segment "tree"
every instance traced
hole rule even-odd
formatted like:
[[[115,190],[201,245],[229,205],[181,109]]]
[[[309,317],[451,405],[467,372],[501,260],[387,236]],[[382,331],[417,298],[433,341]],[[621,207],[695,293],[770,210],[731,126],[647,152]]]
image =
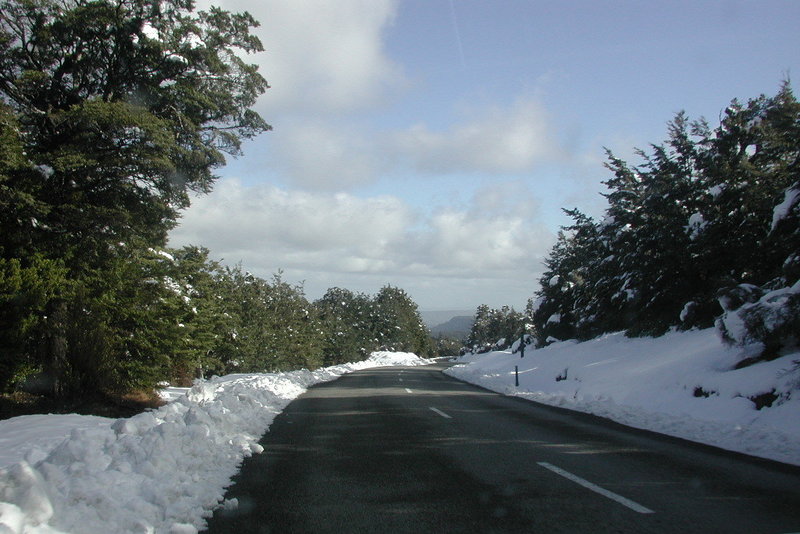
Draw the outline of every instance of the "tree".
[[[27,258],[37,257],[63,265],[66,283],[56,287],[43,306],[33,305],[20,316],[40,315],[40,327],[26,336],[27,349],[13,359],[36,353],[39,364],[51,373],[56,394],[89,385],[96,390],[153,383],[156,374],[168,372],[177,355],[167,351],[165,360],[154,363],[148,349],[163,351],[158,339],[173,339],[180,309],[168,310],[165,286],[147,282],[157,267],[148,251],[164,244],[167,232],[176,222],[179,210],[187,206],[190,191],[207,192],[215,179],[214,170],[225,162],[224,154],[238,155],[241,142],[270,128],[251,107],[268,85],[253,66],[244,62],[239,54],[261,51],[261,43],[249,31],[257,24],[248,13],[232,14],[213,7],[208,12],[194,12],[192,0],[4,0],[0,2],[0,133],[4,146],[0,155],[0,207],[10,207],[0,215],[0,255],[10,266],[17,260],[25,270]],[[58,386],[72,380],[72,387]]]
[[[527,333],[526,328],[527,319],[525,315],[515,311],[512,307],[504,306],[496,310],[487,305],[483,304],[476,309],[475,316],[471,330],[467,340],[467,346],[475,350],[487,350],[502,340],[505,346],[511,345],[515,339],[520,337],[523,333]]]
[[[610,155],[609,167],[616,176],[605,183],[611,192],[605,195],[609,203],[604,224],[601,229],[603,240],[613,254],[617,280],[625,282],[617,291],[624,291],[627,296],[621,311],[636,317],[627,328],[630,334],[660,335],[679,321],[682,309],[688,301],[692,300],[699,289],[695,283],[696,271],[690,257],[685,253],[703,221],[698,196],[699,178],[696,168],[698,153],[688,134],[689,123],[685,115],[680,112],[669,125],[669,138],[665,145],[653,145],[651,155],[639,150],[643,163],[633,168]],[[608,278],[601,285],[607,285]]]
[[[162,244],[167,230],[175,222],[178,210],[188,205],[188,191],[208,191],[215,178],[212,170],[225,163],[223,153],[238,154],[241,141],[270,128],[250,107],[268,85],[254,67],[243,62],[236,53],[261,51],[261,44],[248,30],[257,23],[247,14],[231,14],[218,9],[194,14],[190,0],[167,0],[153,3],[140,0],[93,1],[77,0],[5,0],[0,7],[0,97],[18,117],[25,151],[32,162],[44,170],[43,175],[15,175],[9,187],[32,194],[48,208],[35,239],[45,239],[49,249],[64,256],[69,253],[91,264],[102,257],[106,243],[124,241],[136,235],[153,244]]]
[[[372,352],[378,349],[413,352],[421,356],[431,355],[434,349],[428,331],[419,314],[417,305],[403,289],[385,285],[374,297],[340,288],[330,288],[323,297],[314,303],[320,320],[324,342],[325,361],[327,365],[364,360]]]
[[[323,297],[314,302],[321,325],[323,339],[324,365],[334,365],[367,359],[370,352],[378,348],[379,344],[371,327],[374,305],[370,297],[362,293],[354,293],[349,290],[336,287],[328,289]]]
[[[733,345],[763,344],[764,348],[760,358],[769,359],[779,356],[783,348],[796,348],[800,343],[800,270],[800,179],[786,190],[781,202],[775,206],[767,244],[779,249],[783,248],[786,255],[782,262],[780,275],[759,287],[748,284],[741,284],[733,288],[726,288],[719,292],[720,303],[725,312],[717,321],[717,325],[725,341]]]
[[[798,320],[797,273],[798,230],[797,225],[798,174],[800,166],[800,106],[786,82],[775,97],[761,96],[742,104],[734,100],[724,112],[718,127],[712,130],[704,120],[691,122],[680,112],[669,125],[669,139],[662,145],[652,145],[650,153],[638,151],[643,163],[634,167],[610,154],[607,166],[614,176],[606,181],[608,207],[600,224],[574,210],[568,212],[574,224],[563,228],[547,260],[536,300],[528,303],[541,344],[568,336],[584,339],[615,330],[625,330],[628,335],[659,335],[670,328],[710,327],[716,321],[724,337],[735,344],[763,342],[766,353],[775,354],[783,347],[795,344]]]
[[[421,318],[416,304],[404,290],[388,285],[381,288],[374,299],[375,305],[375,332],[381,346],[386,347],[390,350],[412,352],[422,356],[427,356],[433,351],[428,330]]]
[[[225,270],[219,263],[209,259],[209,249],[193,246],[188,246],[178,250],[168,250],[160,252],[160,259],[168,268],[168,273],[162,280],[183,303],[178,321],[181,326],[182,339],[180,360],[173,363],[172,383],[186,383],[199,376],[220,375],[232,371],[232,362],[235,358],[234,334],[239,318],[232,311],[233,303],[225,291]]]
[[[46,306],[64,283],[65,270],[59,263],[36,255],[25,260],[0,258],[0,393],[4,392],[8,387],[24,380],[25,376],[36,369],[35,339],[43,326]]]
[[[284,371],[302,368],[315,369],[323,365],[323,345],[319,335],[320,325],[311,305],[305,297],[302,285],[292,285],[282,280],[280,272],[273,276],[266,295],[267,322],[263,325],[267,338],[267,344],[261,350],[268,359],[265,369],[269,371]]]

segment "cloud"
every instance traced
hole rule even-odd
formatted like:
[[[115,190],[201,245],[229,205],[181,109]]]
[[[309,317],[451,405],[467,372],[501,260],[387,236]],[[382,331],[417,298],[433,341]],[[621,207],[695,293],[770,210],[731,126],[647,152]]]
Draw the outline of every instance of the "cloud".
[[[378,181],[385,173],[397,170],[428,173],[484,172],[514,174],[529,172],[538,165],[560,157],[561,150],[554,140],[558,132],[542,105],[533,97],[521,98],[511,104],[482,109],[475,107],[449,128],[434,128],[423,122],[389,131],[374,128],[382,111],[395,113],[387,104],[399,102],[390,98],[411,87],[400,66],[388,55],[385,40],[399,9],[397,0],[342,0],[335,2],[312,0],[222,0],[212,2],[233,12],[249,11],[262,25],[254,31],[264,43],[265,52],[245,59],[257,63],[272,87],[259,99],[256,108],[275,129],[264,143],[270,146],[268,166],[282,173],[283,183],[312,190],[347,191]],[[371,110],[370,122],[357,112]],[[198,8],[206,8],[213,0],[202,0]]]
[[[537,200],[522,182],[507,181],[508,175],[520,175],[564,157],[557,140],[560,129],[537,98],[528,95],[508,104],[489,106],[472,105],[465,114],[441,105],[441,113],[457,117],[451,125],[413,118],[402,124],[396,118],[408,116],[402,100],[392,98],[409,87],[401,67],[386,54],[385,38],[399,7],[395,0],[341,0],[334,2],[311,0],[223,0],[214,4],[233,12],[249,11],[262,25],[256,31],[267,51],[246,59],[257,64],[272,86],[255,107],[276,130],[248,143],[245,162],[231,165],[211,195],[196,198],[170,237],[172,247],[193,244],[209,247],[213,257],[231,265],[241,261],[244,268],[265,278],[282,269],[286,280],[305,281],[309,298],[317,298],[333,285],[371,293],[388,283],[407,289],[421,306],[469,308],[480,302],[492,305],[521,304],[533,293],[543,257],[554,238],[537,216]],[[365,197],[346,192],[375,190],[401,175],[409,189],[436,174],[488,173],[493,182],[469,197],[475,184],[458,184],[458,191],[468,198],[464,205],[430,206],[431,199],[419,198],[420,210],[392,195]],[[289,189],[257,183],[267,178]],[[247,177],[247,186],[233,176]]]
[[[274,153],[275,160],[293,186],[328,190],[347,190],[377,181],[383,173],[396,170],[440,174],[460,173],[522,174],[533,171],[536,167],[565,157],[565,153],[556,140],[560,133],[540,104],[533,99],[522,99],[505,108],[493,107],[473,114],[446,130],[434,131],[422,124],[391,132],[370,132],[369,126],[335,120],[297,118],[295,122],[273,133],[276,149]]]
[[[228,179],[221,182],[212,195],[195,198],[191,208],[184,213],[181,224],[171,235],[171,242],[203,244],[231,261],[253,262],[251,270],[260,266],[317,268],[321,270],[370,270],[382,264],[388,244],[402,239],[406,227],[414,220],[411,210],[397,199],[388,196],[362,199],[342,193],[334,195],[283,190],[269,186],[244,187],[238,180]]]
[[[498,184],[478,193],[464,210],[452,208],[425,217],[395,196],[361,198],[350,194],[289,191],[270,186],[245,186],[236,179],[222,180],[213,194],[197,198],[185,213],[180,226],[170,233],[170,246],[196,244],[208,247],[214,257],[230,265],[241,261],[245,269],[264,277],[283,269],[288,280],[306,280],[311,298],[317,298],[329,287],[338,286],[357,291],[373,292],[386,283],[419,291],[432,302],[446,299],[445,288],[450,288],[452,305],[459,305],[458,299],[473,302],[481,293],[458,294],[482,279],[486,291],[506,296],[508,287],[523,285],[531,288],[525,298],[531,296],[542,256],[552,243],[552,236],[532,214],[535,210],[522,208],[534,201],[514,192],[521,184]],[[487,210],[480,201],[511,187],[505,211],[499,204]],[[438,294],[432,294],[424,287],[439,287]],[[510,293],[519,296],[519,289]]]
[[[538,165],[561,157],[562,151],[554,140],[557,133],[544,109],[537,101],[530,99],[520,99],[508,108],[495,107],[479,112],[468,120],[454,126],[448,131],[434,132],[422,123],[394,136],[394,147],[400,158],[409,160],[416,169],[429,172],[470,172],[519,173],[529,171]]]
[[[262,25],[254,31],[264,45],[265,53],[247,59],[259,64],[261,73],[273,86],[262,98],[258,107],[267,117],[277,112],[296,111],[327,114],[363,108],[380,102],[388,91],[406,84],[398,66],[388,58],[383,49],[382,35],[395,17],[397,6],[394,0],[339,0],[332,2],[309,0],[220,0],[212,3],[224,9],[236,12],[247,11]],[[206,1],[201,8],[212,2]]]
[[[341,124],[334,125],[323,121],[313,120],[290,125],[282,129],[275,139],[277,161],[290,183],[300,187],[320,190],[346,190],[375,181],[382,166],[377,154],[378,148],[355,129]]]

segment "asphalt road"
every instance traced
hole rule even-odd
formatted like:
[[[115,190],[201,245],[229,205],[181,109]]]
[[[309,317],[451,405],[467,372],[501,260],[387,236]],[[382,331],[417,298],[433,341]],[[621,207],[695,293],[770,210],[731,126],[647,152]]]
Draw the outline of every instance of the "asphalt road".
[[[416,533],[433,532],[646,533],[650,532],[779,534],[800,532],[800,468],[753,458],[617,425],[599,418],[495,394],[442,375],[443,365],[408,368],[381,368],[352,373],[332,382],[315,386],[288,406],[261,441],[266,451],[246,460],[226,497],[240,501],[236,510],[218,510],[208,525],[211,533]]]

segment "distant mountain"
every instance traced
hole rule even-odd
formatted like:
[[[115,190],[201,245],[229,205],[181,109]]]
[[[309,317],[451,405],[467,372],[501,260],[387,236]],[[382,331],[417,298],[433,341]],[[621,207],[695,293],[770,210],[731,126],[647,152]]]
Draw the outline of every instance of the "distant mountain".
[[[458,339],[462,340],[467,338],[471,330],[474,318],[474,316],[464,315],[462,316],[455,316],[446,322],[430,328],[431,335],[435,337],[445,337]]]
[[[428,328],[432,328],[442,324],[457,316],[471,316],[475,314],[474,310],[447,310],[445,311],[420,311],[420,315],[423,321]]]

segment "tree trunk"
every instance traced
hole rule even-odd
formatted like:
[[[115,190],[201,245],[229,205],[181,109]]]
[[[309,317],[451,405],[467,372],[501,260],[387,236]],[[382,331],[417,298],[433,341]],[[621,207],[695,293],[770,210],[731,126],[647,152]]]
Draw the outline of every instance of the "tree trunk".
[[[67,351],[68,345],[66,333],[67,327],[67,302],[62,299],[53,299],[47,305],[47,323],[44,347],[45,354],[43,360],[45,373],[50,381],[52,395],[58,399],[62,399],[67,395],[68,387],[66,378],[67,370]]]

